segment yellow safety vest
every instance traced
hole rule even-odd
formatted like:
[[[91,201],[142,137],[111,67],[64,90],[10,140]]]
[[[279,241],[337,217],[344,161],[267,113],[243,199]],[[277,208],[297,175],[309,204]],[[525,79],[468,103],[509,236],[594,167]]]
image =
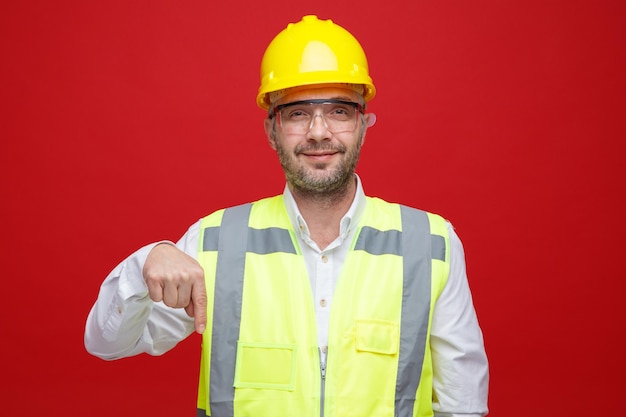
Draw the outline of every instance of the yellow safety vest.
[[[369,197],[334,293],[330,317],[326,369],[321,368],[315,311],[305,263],[281,195],[216,212],[202,220],[198,258],[205,271],[208,300],[208,325],[204,335],[198,398],[198,417],[402,417],[432,416],[432,365],[429,339],[434,305],[445,285],[449,271],[449,240],[445,220],[436,215]]]

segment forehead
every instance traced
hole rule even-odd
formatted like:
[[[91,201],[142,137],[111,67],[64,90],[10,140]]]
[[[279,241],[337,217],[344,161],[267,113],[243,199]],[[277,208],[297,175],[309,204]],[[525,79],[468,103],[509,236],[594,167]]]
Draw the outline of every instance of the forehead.
[[[323,87],[303,87],[296,89],[289,90],[286,94],[277,101],[276,104],[283,104],[301,100],[324,99],[341,99],[349,101],[360,102],[362,101],[361,96],[353,90],[346,88],[331,86],[327,86]]]

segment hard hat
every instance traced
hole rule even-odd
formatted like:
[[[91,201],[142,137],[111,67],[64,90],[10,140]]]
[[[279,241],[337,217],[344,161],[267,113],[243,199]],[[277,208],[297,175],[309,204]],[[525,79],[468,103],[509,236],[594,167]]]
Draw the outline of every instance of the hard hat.
[[[256,102],[263,109],[268,109],[271,104],[270,94],[292,87],[325,84],[344,84],[362,86],[363,96],[366,102],[375,96],[376,91],[368,71],[367,59],[361,46],[354,36],[345,29],[329,20],[319,20],[315,15],[306,15],[297,23],[291,23],[273,39],[267,48],[262,60],[260,74],[261,81]]]

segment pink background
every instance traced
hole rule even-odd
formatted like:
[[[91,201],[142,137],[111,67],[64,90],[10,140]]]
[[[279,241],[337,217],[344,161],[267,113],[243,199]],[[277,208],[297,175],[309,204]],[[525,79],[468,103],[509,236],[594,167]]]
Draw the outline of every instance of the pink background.
[[[625,211],[624,132],[626,116],[626,7],[623,1],[538,0],[347,2],[321,0],[310,6],[290,2],[138,1],[111,0],[104,2],[58,0],[3,2],[0,11],[1,78],[0,153],[2,236],[1,393],[0,415],[194,416],[200,339],[195,335],[161,358],[144,356],[108,363],[87,355],[82,342],[85,319],[105,275],[128,254],[153,240],[178,239],[190,224],[212,210],[282,192],[284,181],[280,167],[265,140],[262,125],[264,113],[255,106],[259,63],[266,44],[289,22],[309,13],[332,19],[350,30],[363,43],[379,93],[369,108],[378,115],[378,123],[369,132],[358,170],[368,194],[438,212],[452,221],[465,244],[469,277],[491,364],[491,416],[556,416],[621,415],[626,407],[625,359],[621,342],[625,328],[624,217]]]

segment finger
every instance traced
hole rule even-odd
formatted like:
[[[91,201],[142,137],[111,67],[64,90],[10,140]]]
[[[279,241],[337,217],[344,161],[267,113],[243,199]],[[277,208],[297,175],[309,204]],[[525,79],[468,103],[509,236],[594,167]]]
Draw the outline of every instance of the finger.
[[[156,281],[152,280],[146,280],[146,284],[148,288],[148,290],[149,296],[152,301],[157,302],[161,301],[163,298],[163,289],[161,285]]]
[[[206,312],[207,308],[207,298],[204,280],[203,279],[196,282],[192,289],[191,312],[194,319],[195,329],[197,333],[202,334],[206,328],[207,316]]]
[[[188,305],[184,307],[184,309],[186,313],[189,317],[195,317],[194,305],[192,300],[191,300]]]
[[[191,304],[191,284],[186,282],[180,284],[177,289],[177,303],[176,308],[182,308],[186,307]]]
[[[169,282],[165,282],[163,289],[163,301],[165,305],[176,308],[178,305],[179,296],[178,295],[178,287],[175,283]]]

